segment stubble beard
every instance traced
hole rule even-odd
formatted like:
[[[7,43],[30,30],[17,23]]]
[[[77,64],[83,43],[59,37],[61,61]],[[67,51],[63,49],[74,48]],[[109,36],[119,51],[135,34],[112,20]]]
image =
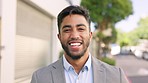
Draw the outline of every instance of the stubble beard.
[[[90,42],[88,38],[88,42],[87,40],[86,44],[84,48],[79,54],[75,55],[71,53],[70,52],[67,45],[66,45],[61,42],[62,47],[68,56],[72,58],[73,60],[77,60],[81,58],[83,55],[84,57],[84,55],[86,52],[88,48]]]

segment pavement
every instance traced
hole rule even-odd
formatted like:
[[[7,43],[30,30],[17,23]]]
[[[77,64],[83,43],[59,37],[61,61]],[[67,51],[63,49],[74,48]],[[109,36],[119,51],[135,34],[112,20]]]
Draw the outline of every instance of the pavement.
[[[123,69],[128,78],[131,82],[132,83],[148,83],[148,61],[141,59],[134,57],[136,56],[130,55],[117,55],[119,56],[115,56],[116,62],[116,66],[117,66]]]

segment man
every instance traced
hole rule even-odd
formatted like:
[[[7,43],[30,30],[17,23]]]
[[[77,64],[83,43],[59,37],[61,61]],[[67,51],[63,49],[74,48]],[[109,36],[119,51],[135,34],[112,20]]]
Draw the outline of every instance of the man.
[[[64,54],[62,58],[46,67],[40,69],[35,72],[34,73],[32,77],[31,83],[128,83],[128,82],[122,70],[119,68],[114,67],[100,61],[94,57],[89,53],[89,48],[88,48],[92,37],[92,33],[90,29],[90,19],[89,14],[87,10],[79,6],[68,6],[59,13],[58,18],[58,28],[59,32],[58,37],[64,50]]]

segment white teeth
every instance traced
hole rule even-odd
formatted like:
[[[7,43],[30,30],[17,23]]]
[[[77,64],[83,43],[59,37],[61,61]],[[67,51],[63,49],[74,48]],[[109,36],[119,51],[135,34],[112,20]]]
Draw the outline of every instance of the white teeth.
[[[72,43],[69,45],[74,46],[79,46],[81,44],[79,43]]]

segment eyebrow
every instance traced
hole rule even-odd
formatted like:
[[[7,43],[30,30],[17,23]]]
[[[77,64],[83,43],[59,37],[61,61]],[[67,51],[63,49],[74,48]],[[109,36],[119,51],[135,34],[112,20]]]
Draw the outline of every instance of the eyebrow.
[[[64,25],[62,28],[62,29],[67,28],[71,28],[73,26],[69,25]]]
[[[71,28],[73,26],[69,25],[64,25],[62,28],[62,29],[67,28]],[[86,27],[86,25],[84,24],[77,24],[76,27],[82,26]]]
[[[86,25],[82,24],[77,24],[76,27],[82,26],[86,27]]]

